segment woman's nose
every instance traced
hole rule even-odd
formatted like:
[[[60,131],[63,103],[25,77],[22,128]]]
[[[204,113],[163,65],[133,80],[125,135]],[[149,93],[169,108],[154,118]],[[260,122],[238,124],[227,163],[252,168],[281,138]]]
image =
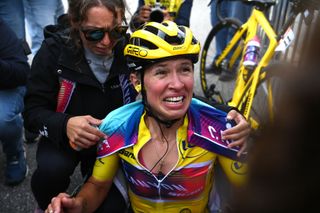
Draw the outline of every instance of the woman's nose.
[[[182,80],[180,75],[176,72],[174,72],[170,78],[170,83],[169,85],[170,87],[178,89],[183,87],[184,84]]]
[[[108,46],[111,42],[111,40],[109,34],[106,32],[104,35],[103,39],[100,41],[100,43],[106,46]]]

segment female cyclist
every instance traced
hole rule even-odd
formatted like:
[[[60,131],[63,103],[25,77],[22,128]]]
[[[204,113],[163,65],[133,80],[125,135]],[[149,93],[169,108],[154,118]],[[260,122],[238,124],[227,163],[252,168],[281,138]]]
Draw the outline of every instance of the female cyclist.
[[[212,143],[230,139],[237,142],[245,140],[248,134],[248,124],[240,114],[231,111],[228,115],[236,121],[238,125],[221,133],[225,124],[227,114],[200,101],[193,98],[194,76],[194,65],[197,61],[200,48],[199,42],[194,38],[189,28],[182,26],[177,26],[173,21],[166,21],[162,23],[150,22],[141,29],[133,33],[124,51],[130,68],[140,73],[142,88],[142,100],[119,108],[108,115],[100,126],[101,130],[107,135],[98,148],[98,155],[92,175],[75,198],[63,193],[54,198],[48,207],[46,212],[59,212],[63,210],[70,212],[93,212],[105,198],[113,181],[118,181],[117,169],[122,168],[125,175],[125,181],[128,186],[127,194],[130,200],[132,212],[208,212],[208,203],[210,191],[213,183],[213,168],[216,161],[220,163],[232,183],[239,185],[244,179],[243,164],[228,157],[228,150],[224,152],[216,148]]]

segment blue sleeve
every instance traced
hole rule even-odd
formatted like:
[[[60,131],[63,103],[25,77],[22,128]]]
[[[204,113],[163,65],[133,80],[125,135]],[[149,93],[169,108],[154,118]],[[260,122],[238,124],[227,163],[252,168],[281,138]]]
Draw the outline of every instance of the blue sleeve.
[[[26,84],[27,76],[29,72],[30,68],[27,57],[24,52],[22,44],[22,40],[19,40],[11,28],[0,18],[0,32],[1,36],[0,43],[0,89],[9,89],[24,85]]]
[[[192,6],[193,4],[193,0],[185,0],[181,6],[175,19],[175,22],[179,25],[183,25],[189,27],[190,25],[190,19]]]

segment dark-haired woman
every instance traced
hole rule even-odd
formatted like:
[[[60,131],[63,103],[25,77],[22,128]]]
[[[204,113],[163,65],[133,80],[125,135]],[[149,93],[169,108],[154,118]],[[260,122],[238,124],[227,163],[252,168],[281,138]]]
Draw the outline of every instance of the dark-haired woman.
[[[90,175],[96,156],[97,141],[105,134],[95,128],[109,112],[133,100],[131,85],[128,79],[128,69],[123,54],[125,41],[124,37],[126,29],[123,25],[125,9],[123,0],[69,0],[68,17],[71,28],[61,24],[57,26],[48,26],[45,30],[46,38],[39,51],[33,59],[31,75],[27,84],[27,94],[25,98],[25,109],[24,114],[25,128],[42,135],[37,152],[37,167],[32,177],[31,186],[34,195],[39,207],[37,211],[45,210],[52,197],[62,191],[66,191],[70,183],[70,177],[80,163],[82,175]],[[126,207],[123,199],[116,187],[112,186],[112,192],[107,206],[108,212],[122,212]]]

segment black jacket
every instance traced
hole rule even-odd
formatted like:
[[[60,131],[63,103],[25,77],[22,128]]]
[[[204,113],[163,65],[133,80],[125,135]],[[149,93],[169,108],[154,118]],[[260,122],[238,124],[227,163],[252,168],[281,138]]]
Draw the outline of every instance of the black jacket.
[[[0,33],[1,37],[0,42],[0,90],[7,89],[11,89],[16,87],[21,86],[26,84],[27,76],[30,70],[30,65],[29,67],[27,56],[25,55],[21,40],[19,40],[15,34],[8,25],[4,23],[4,21],[0,18]]]
[[[82,50],[77,50],[65,34],[57,30],[56,26],[48,26],[45,31],[47,37],[33,60],[30,77],[27,83],[27,93],[25,97],[25,109],[23,113],[25,128],[33,132],[39,132],[43,136],[42,140],[49,140],[60,146],[69,146],[66,134],[66,125],[67,121],[71,116],[90,115],[98,119],[102,119],[111,111],[125,104],[133,101],[131,94],[132,87],[129,83],[128,76],[129,72],[123,55],[124,41],[120,41],[115,48],[114,58],[107,81],[104,85],[101,85],[92,72],[85,58]],[[75,83],[75,87],[65,112],[56,112],[57,102],[57,97],[59,92],[61,79],[66,79]]]

